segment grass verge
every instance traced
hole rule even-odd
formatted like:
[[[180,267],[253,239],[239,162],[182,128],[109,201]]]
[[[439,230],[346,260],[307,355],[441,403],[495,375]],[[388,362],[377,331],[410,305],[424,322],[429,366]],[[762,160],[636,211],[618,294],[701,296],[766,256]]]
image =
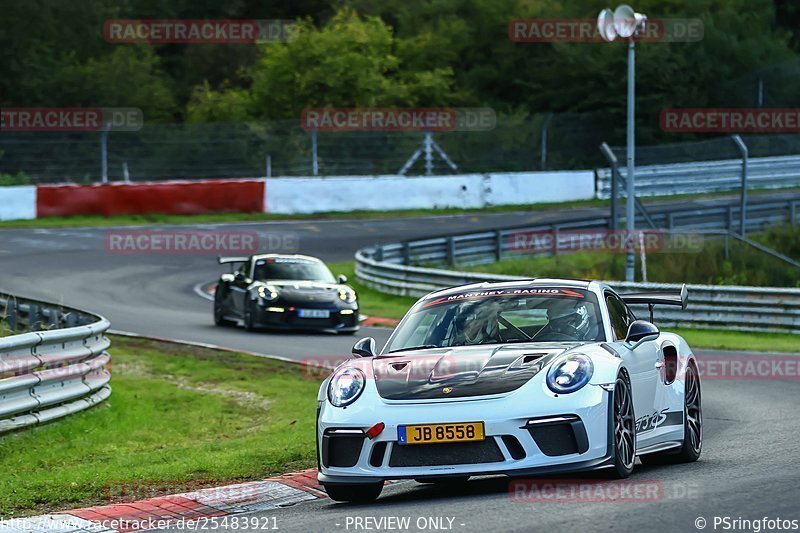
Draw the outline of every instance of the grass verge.
[[[348,283],[357,291],[361,313],[373,317],[401,319],[417,299],[412,297],[400,296],[385,294],[369,287],[357,280],[355,274],[355,261],[327,264],[335,275],[343,274],[347,276]]]
[[[729,350],[737,350],[761,352],[775,352],[800,353],[800,335],[789,333],[767,333],[720,330],[707,330],[683,328],[667,328],[683,337],[692,348],[699,348]]]
[[[147,340],[112,337],[112,397],[101,405],[47,425],[0,437],[0,516],[19,516],[188,491],[205,486],[262,478],[275,474],[315,466],[314,424],[316,395],[321,377],[304,375],[298,366],[245,355]]]

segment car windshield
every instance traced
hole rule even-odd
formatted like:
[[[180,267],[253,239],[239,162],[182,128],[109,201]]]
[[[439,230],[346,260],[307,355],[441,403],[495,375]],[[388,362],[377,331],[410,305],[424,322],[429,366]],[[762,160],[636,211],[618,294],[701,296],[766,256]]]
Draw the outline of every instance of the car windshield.
[[[336,283],[333,275],[324,263],[308,259],[296,258],[270,258],[255,261],[254,280],[260,281],[279,280],[300,280],[317,281],[329,283]]]
[[[601,341],[605,338],[597,297],[590,291],[560,288],[513,288],[459,293],[420,302],[407,314],[387,344],[384,353],[424,348],[524,342],[569,341],[574,342]]]

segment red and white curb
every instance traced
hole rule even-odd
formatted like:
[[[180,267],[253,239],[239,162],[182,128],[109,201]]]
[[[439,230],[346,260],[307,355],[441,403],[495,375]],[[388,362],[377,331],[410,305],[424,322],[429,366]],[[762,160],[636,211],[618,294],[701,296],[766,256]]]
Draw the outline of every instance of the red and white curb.
[[[123,533],[167,528],[179,523],[195,523],[232,515],[276,509],[326,497],[325,493],[316,480],[316,468],[264,480],[200,490],[180,494],[151,498],[134,502],[91,507],[44,515],[0,521],[0,533]]]

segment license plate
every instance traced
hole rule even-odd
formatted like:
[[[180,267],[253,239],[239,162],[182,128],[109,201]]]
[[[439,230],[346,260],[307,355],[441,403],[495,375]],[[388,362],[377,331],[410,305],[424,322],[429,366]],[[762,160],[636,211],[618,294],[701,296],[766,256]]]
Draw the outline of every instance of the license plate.
[[[417,425],[404,425],[398,426],[398,440],[399,444],[422,444],[456,442],[464,442],[481,441],[485,439],[483,422],[471,422],[469,423],[433,424]]]
[[[301,318],[330,318],[330,310],[306,309],[298,309],[298,316]]]

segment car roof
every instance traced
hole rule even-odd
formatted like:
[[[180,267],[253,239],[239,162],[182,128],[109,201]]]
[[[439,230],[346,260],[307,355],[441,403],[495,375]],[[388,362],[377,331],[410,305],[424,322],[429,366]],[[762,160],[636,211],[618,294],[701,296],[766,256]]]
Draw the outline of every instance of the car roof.
[[[314,261],[323,262],[318,258],[311,256],[299,254],[286,254],[266,253],[264,254],[256,254],[251,256],[250,259],[254,261],[261,259],[304,259]]]
[[[534,278],[528,279],[488,282],[481,282],[457,286],[439,290],[430,293],[422,298],[424,300],[435,297],[446,296],[452,294],[462,293],[469,290],[517,289],[523,287],[542,287],[565,288],[573,288],[589,290],[590,286],[593,282],[589,280],[563,279],[550,278]]]

